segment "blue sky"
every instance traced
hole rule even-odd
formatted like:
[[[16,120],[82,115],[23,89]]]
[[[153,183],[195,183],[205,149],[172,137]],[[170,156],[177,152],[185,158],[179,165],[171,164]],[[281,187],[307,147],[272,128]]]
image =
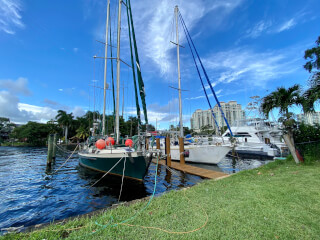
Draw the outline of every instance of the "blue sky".
[[[241,0],[213,0],[179,1],[175,0],[147,1],[132,1],[133,13],[142,72],[144,78],[149,121],[154,125],[157,119],[158,128],[164,128],[171,124],[178,124],[178,92],[168,86],[177,87],[177,71],[176,48],[170,41],[175,41],[173,20],[174,14],[174,6],[178,5],[193,38],[220,101],[237,100],[244,108],[250,101],[250,96],[258,95],[262,97],[280,86],[289,87],[296,83],[306,86],[309,75],[302,67],[304,50],[313,46],[315,41],[320,34],[318,26],[320,7],[318,0],[271,0],[267,1]],[[0,116],[9,117],[13,122],[22,123],[30,120],[45,122],[55,117],[57,110],[62,109],[81,117],[87,110],[102,110],[103,60],[99,59],[94,60],[93,56],[104,56],[104,46],[95,40],[104,41],[107,0],[30,1],[24,0],[0,0]],[[188,90],[183,93],[183,114],[185,125],[190,126],[190,116],[197,109],[209,109],[183,33],[180,31],[181,54],[182,89]],[[122,63],[121,68],[121,95],[124,91],[124,117],[135,115],[132,75],[131,70]],[[122,8],[121,57],[126,62],[130,63],[126,14]],[[117,0],[111,0],[111,9],[113,42],[116,38],[116,16]],[[111,92],[108,90],[107,113],[111,113]],[[108,72],[109,85],[112,77]],[[210,102],[215,105],[213,97]]]

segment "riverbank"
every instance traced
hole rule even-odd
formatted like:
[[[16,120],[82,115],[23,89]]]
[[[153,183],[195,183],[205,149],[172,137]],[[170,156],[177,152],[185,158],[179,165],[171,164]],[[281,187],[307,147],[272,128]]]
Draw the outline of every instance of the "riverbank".
[[[2,142],[1,144],[0,142],[0,146],[5,147],[37,147],[25,142]]]
[[[256,169],[241,172],[230,177],[218,181],[206,180],[186,190],[172,191],[153,199],[148,207],[138,215],[134,215],[146,206],[147,200],[139,201],[128,206],[120,206],[114,209],[107,210],[98,215],[74,219],[63,224],[53,224],[43,229],[37,230],[30,233],[5,235],[3,239],[56,239],[60,238],[81,239],[170,239],[174,238],[181,239],[316,239],[320,234],[319,221],[320,223],[320,180],[319,176],[320,166],[320,161],[309,165],[297,165],[292,161],[277,161]],[[133,216],[137,217],[126,222],[135,226],[121,224],[115,225]],[[182,232],[190,232],[183,234],[177,234]]]

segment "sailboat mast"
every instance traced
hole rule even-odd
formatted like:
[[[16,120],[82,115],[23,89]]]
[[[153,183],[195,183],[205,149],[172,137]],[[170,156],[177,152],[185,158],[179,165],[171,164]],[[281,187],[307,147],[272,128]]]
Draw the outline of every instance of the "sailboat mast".
[[[108,47],[108,33],[109,23],[110,5],[110,0],[108,0],[107,11],[106,28],[105,53],[105,58],[104,75],[104,96],[103,113],[103,119],[102,130],[102,134],[105,135],[105,121],[106,103],[106,98],[107,80],[107,65]]]
[[[179,119],[180,137],[182,138],[184,137],[183,130],[182,112],[182,108],[181,91],[181,82],[180,67],[180,63],[179,48],[180,48],[179,44],[179,40],[178,23],[178,15],[179,11],[178,6],[175,6],[176,27],[176,36],[177,54],[178,74],[178,81],[179,99]]]
[[[116,143],[119,144],[119,137],[120,133],[119,128],[119,107],[120,89],[120,41],[121,23],[121,6],[122,0],[119,0],[118,13],[118,22],[117,41],[117,85],[116,104],[116,119],[115,123],[116,127]]]

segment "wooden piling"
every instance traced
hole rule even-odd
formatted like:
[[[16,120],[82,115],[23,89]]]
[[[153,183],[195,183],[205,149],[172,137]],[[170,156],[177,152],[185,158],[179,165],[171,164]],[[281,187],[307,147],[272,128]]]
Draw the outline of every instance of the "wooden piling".
[[[170,167],[171,167],[171,160],[170,145],[170,138],[171,137],[167,136],[165,141],[166,145],[166,154],[167,158],[166,156],[167,162],[167,166]]]
[[[232,153],[232,161],[233,173],[235,173],[236,163],[236,159],[235,146],[233,146]]]
[[[160,138],[156,138],[156,149],[159,149],[160,151]]]
[[[47,160],[47,167],[51,167],[52,162],[53,150],[53,134],[50,134],[48,140],[48,145]]]
[[[184,138],[181,138],[180,136],[179,140],[179,144],[180,160],[180,164],[185,164],[184,148]]]
[[[57,145],[56,147],[57,141],[57,134],[54,134],[53,141],[53,146],[52,155],[53,163],[55,161],[56,157],[56,153]]]
[[[149,139],[147,136],[145,139],[145,146],[146,150],[149,150]]]

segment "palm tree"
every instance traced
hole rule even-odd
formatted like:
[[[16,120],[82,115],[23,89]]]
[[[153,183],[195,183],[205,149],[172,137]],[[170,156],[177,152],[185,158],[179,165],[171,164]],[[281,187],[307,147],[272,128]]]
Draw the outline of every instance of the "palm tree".
[[[296,154],[294,145],[293,134],[293,128],[295,121],[293,118],[293,113],[289,112],[289,107],[296,105],[302,105],[302,99],[300,96],[301,89],[299,85],[295,83],[295,85],[287,89],[283,87],[278,87],[276,91],[272,92],[268,95],[262,99],[261,108],[264,115],[268,118],[269,112],[278,107],[281,116],[281,120],[284,126],[285,130],[284,139],[296,163],[299,163],[299,160]]]
[[[84,126],[80,126],[76,131],[77,132],[76,137],[80,139],[84,139],[83,140],[87,138],[89,136],[89,132],[88,131]]]
[[[320,99],[320,36],[319,36],[316,42],[316,47],[310,48],[312,49],[306,49],[304,59],[308,60],[304,66],[304,68],[312,74],[309,81],[310,87],[303,95],[305,103],[305,107],[311,111],[314,111],[314,103],[318,100]]]
[[[58,123],[61,127],[65,129],[65,142],[67,145],[68,141],[68,129],[71,125],[73,120],[73,116],[72,113],[68,114],[67,113],[67,112],[62,110],[58,110],[58,113],[56,117]]]

